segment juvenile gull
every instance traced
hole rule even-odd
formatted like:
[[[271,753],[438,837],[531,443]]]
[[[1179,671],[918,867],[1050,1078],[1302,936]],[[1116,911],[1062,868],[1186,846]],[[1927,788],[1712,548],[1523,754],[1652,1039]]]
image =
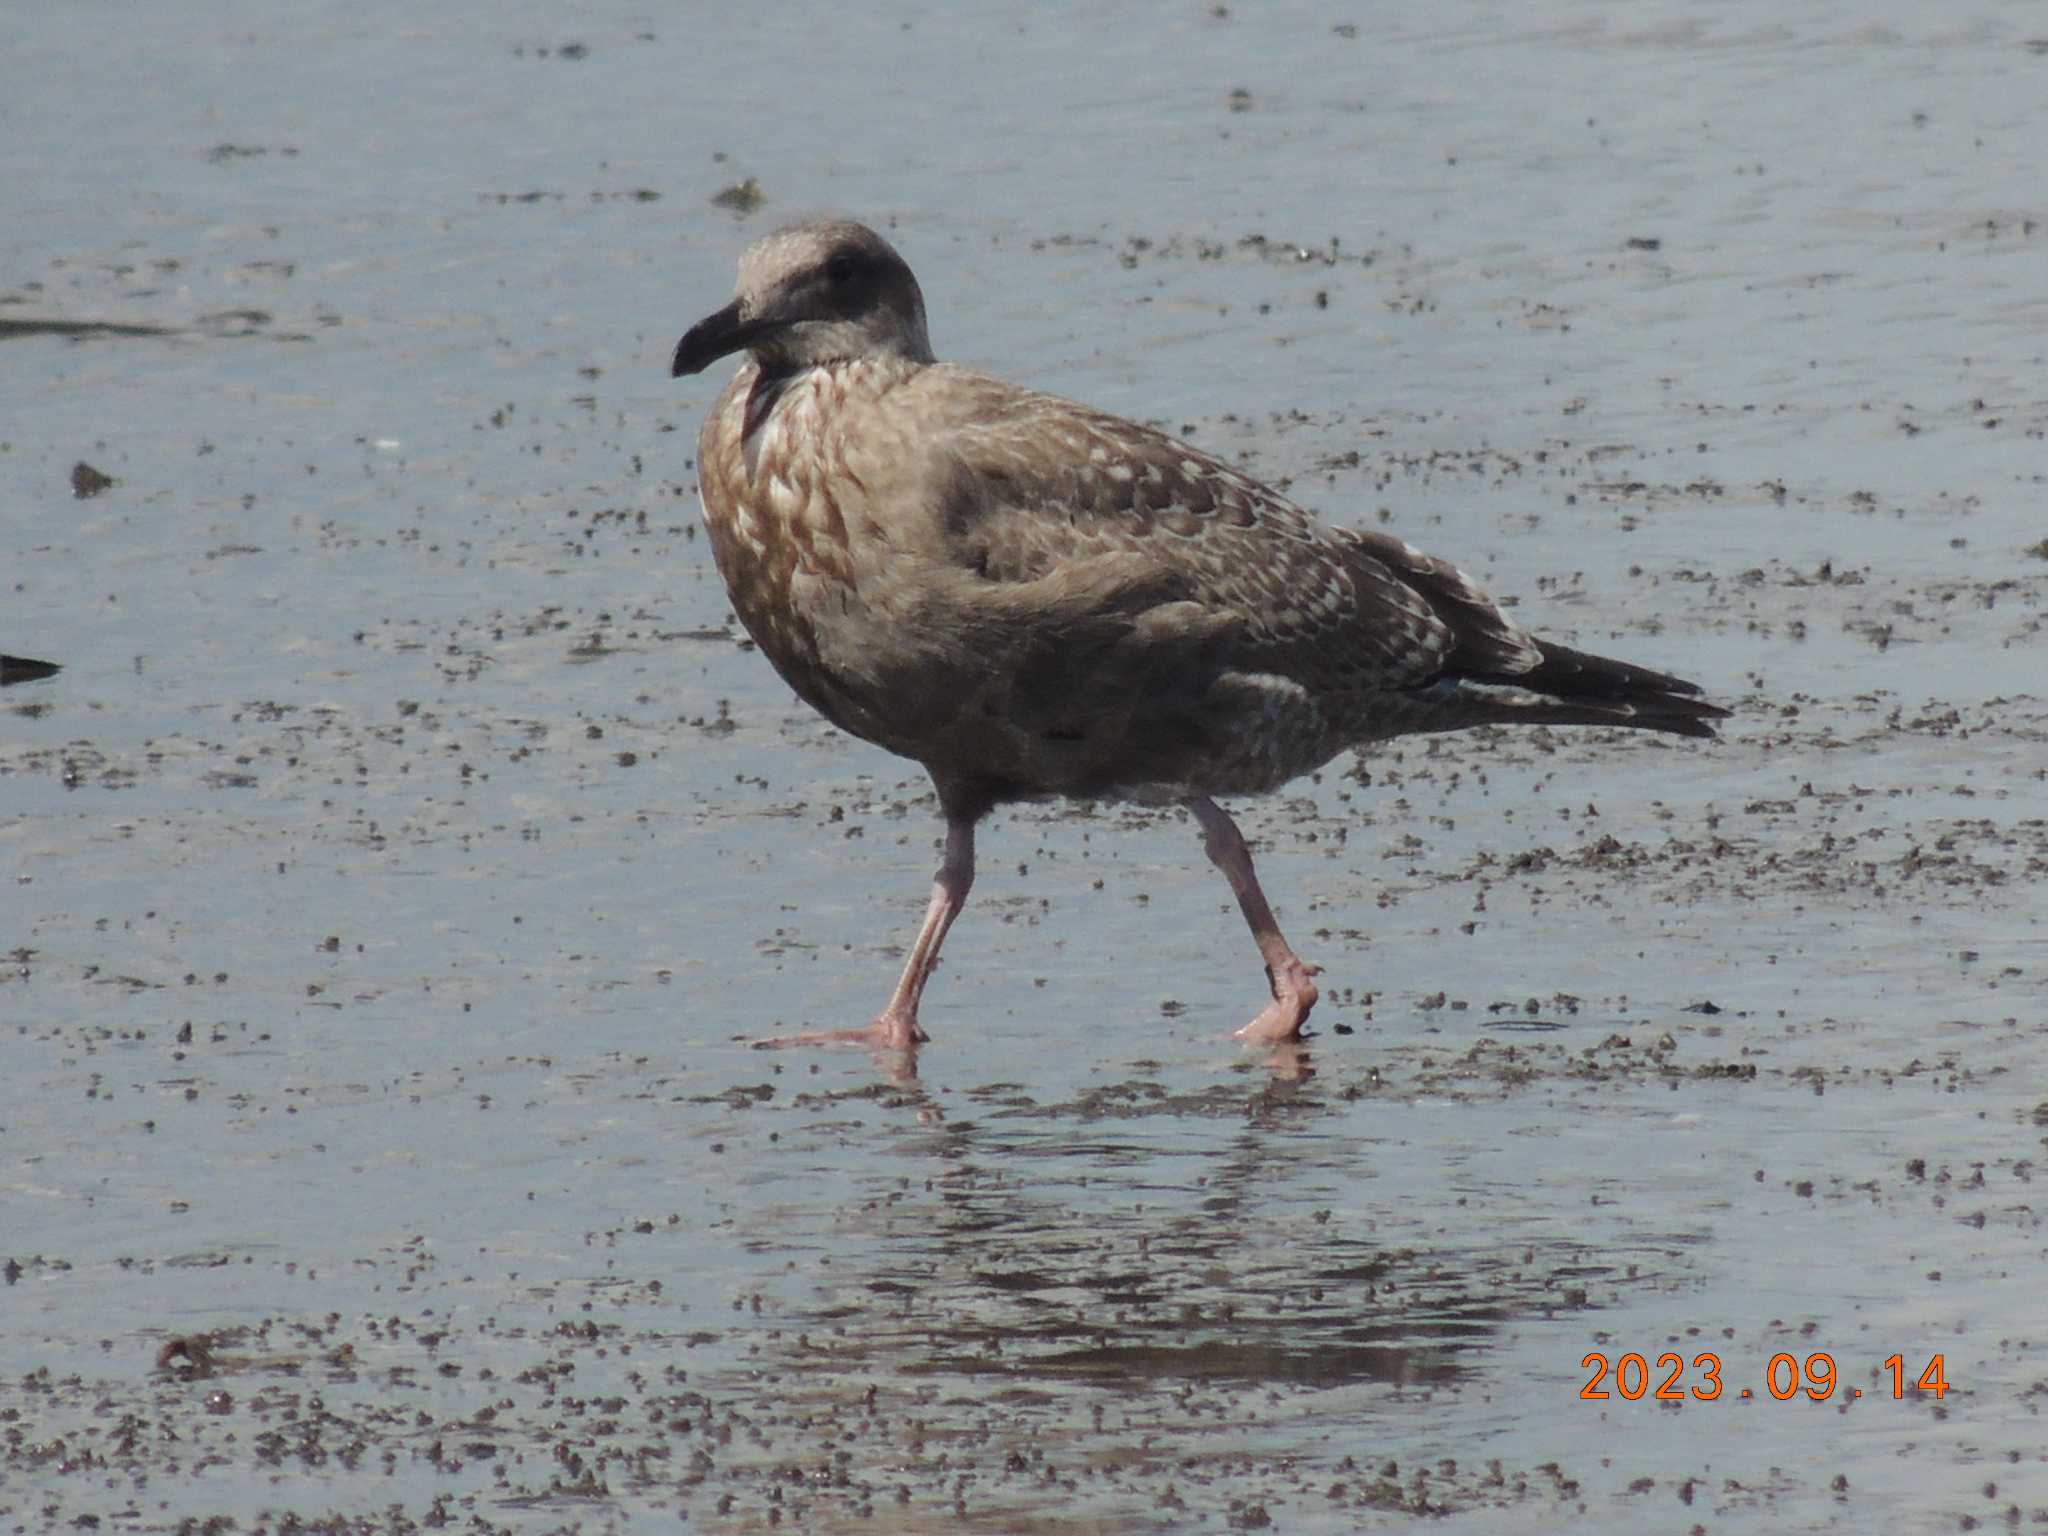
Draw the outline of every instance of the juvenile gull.
[[[820,219],[769,234],[741,256],[736,297],[681,338],[671,372],[692,375],[728,353],[748,356],[708,412],[699,440],[699,491],[713,551],[739,619],[795,693],[843,729],[926,766],[946,819],[945,851],[926,913],[893,996],[870,1026],[820,1035],[908,1051],[924,1040],[919,1001],[973,880],[975,824],[1002,802],[1065,796],[1186,805],[1243,912],[1266,968],[1273,1000],[1239,1034],[1258,1043],[1296,1038],[1317,997],[1313,974],[1280,933],[1238,828],[1214,796],[1270,792],[1348,749],[1392,737],[1493,723],[1603,724],[1709,738],[1726,711],[1700,699],[1692,682],[1532,637],[1458,569],[1384,533],[1335,528],[1208,454],[1141,425],[934,359],[919,284],[893,247],[860,223]]]

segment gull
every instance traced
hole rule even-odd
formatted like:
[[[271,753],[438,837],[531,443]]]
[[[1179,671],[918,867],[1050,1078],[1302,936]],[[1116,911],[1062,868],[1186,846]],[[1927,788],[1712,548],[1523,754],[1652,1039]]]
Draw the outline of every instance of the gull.
[[[1386,533],[1333,526],[1210,454],[1140,424],[934,358],[920,284],[892,245],[859,222],[819,218],[770,233],[742,254],[734,298],[688,330],[673,353],[674,377],[745,354],[702,422],[696,471],[709,541],[738,619],[794,693],[843,730],[924,765],[946,821],[944,852],[926,911],[892,996],[868,1026],[799,1036],[915,1052],[923,992],[974,880],[976,824],[999,804],[1064,797],[1186,807],[1239,905],[1265,968],[1271,1000],[1238,1035],[1260,1045],[1296,1040],[1318,996],[1314,975],[1282,935],[1237,825],[1216,797],[1267,794],[1346,751],[1400,736],[1493,724],[1594,725],[1709,738],[1725,713],[1688,680],[1531,636],[1458,568]]]

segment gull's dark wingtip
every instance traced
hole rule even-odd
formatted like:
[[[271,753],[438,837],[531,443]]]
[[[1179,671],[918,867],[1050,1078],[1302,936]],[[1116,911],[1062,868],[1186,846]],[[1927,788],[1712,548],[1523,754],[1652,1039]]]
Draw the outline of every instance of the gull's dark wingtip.
[[[1491,700],[1495,707],[1480,717],[1495,723],[1540,723],[1614,726],[1709,740],[1718,739],[1717,722],[1730,718],[1731,710],[1702,698],[1700,685],[1674,675],[1539,639],[1533,642],[1541,660],[1536,666],[1467,671],[1438,681],[1434,687],[1449,686],[1460,705]]]
[[[1718,722],[1732,717],[1732,710],[1693,698],[1680,696],[1648,706],[1636,705],[1640,724],[1647,728],[1699,739],[1719,740]]]

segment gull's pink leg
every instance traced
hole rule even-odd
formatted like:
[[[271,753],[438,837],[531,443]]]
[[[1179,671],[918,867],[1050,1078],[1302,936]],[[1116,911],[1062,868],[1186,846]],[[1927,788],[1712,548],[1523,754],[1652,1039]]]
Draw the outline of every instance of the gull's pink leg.
[[[763,1048],[828,1044],[865,1044],[883,1049],[911,1052],[928,1038],[919,1025],[916,1014],[922,993],[936,964],[945,935],[963,907],[974,880],[974,817],[949,812],[945,850],[924,918],[892,998],[870,1026],[866,1028],[813,1032],[755,1042]]]
[[[1274,1000],[1250,1023],[1238,1032],[1239,1037],[1258,1044],[1296,1039],[1319,994],[1312,978],[1316,970],[1301,961],[1282,935],[1257,880],[1250,853],[1234,820],[1208,796],[1197,796],[1185,802],[1203,829],[1206,853],[1231,885],[1265,964]]]
[[[891,1000],[869,1028],[879,1045],[907,1051],[928,1038],[917,1022],[917,1012],[923,991],[937,963],[939,952],[950,926],[963,908],[973,882],[975,870],[974,820],[949,814],[945,850],[923,922]]]

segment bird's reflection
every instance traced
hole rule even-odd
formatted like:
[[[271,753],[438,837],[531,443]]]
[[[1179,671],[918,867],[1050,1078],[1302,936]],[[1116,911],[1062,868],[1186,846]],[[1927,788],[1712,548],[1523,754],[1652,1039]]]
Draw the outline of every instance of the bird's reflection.
[[[871,1028],[822,1031],[806,1031],[786,1036],[762,1037],[737,1037],[752,1049],[762,1051],[818,1047],[864,1047],[879,1076],[898,1088],[919,1083],[919,1060],[922,1044],[895,1046],[878,1044]],[[1264,1045],[1237,1044],[1244,1056],[1260,1064],[1277,1083],[1307,1083],[1318,1075],[1310,1042],[1305,1038]],[[943,1107],[920,1092],[928,1100],[919,1117],[929,1123],[944,1121]]]
[[[1261,1063],[1277,1082],[1306,1083],[1317,1075],[1311,1049],[1306,1041],[1290,1041],[1264,1048],[1260,1053],[1262,1059]]]

